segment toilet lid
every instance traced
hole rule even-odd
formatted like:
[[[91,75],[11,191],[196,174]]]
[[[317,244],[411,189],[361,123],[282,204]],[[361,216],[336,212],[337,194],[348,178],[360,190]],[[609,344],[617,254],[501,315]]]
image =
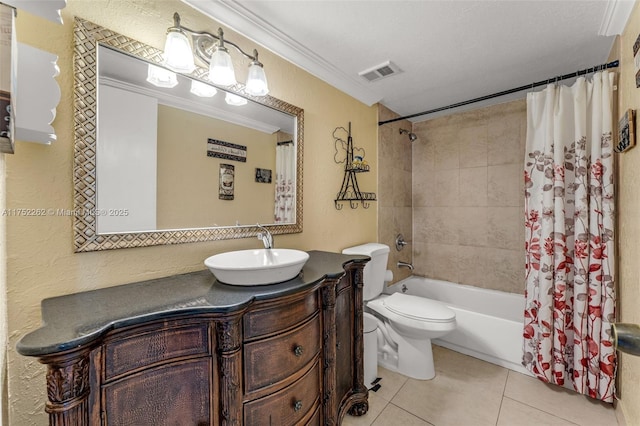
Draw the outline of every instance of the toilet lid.
[[[449,322],[455,319],[455,312],[444,304],[440,302],[421,297],[399,293],[395,293],[384,299],[383,303],[387,309],[399,315],[413,319],[433,321],[434,322]]]

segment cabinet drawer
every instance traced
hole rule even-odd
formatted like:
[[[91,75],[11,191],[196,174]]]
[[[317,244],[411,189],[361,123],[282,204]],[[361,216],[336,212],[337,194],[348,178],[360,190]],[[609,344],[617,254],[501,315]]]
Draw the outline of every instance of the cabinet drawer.
[[[318,314],[305,324],[289,332],[269,338],[244,344],[244,354],[245,392],[248,393],[273,384],[285,379],[311,361],[319,351],[321,340],[320,322]]]
[[[125,378],[105,386],[102,391],[105,403],[104,425],[152,425],[156,426],[183,425],[203,425],[211,424],[211,383],[212,371],[210,360],[205,358],[192,360],[180,361],[159,366]]]
[[[209,353],[208,323],[191,325],[169,329],[159,329],[109,342],[105,346],[105,377],[107,381],[122,374],[175,358]]]
[[[273,333],[286,329],[300,323],[319,310],[317,291],[312,291],[299,298],[275,304],[267,304],[263,307],[259,307],[249,312],[245,315],[243,320],[244,330],[244,338],[248,340],[256,337]]]
[[[305,375],[288,387],[278,392],[263,398],[249,402],[244,404],[244,420],[246,425],[292,425],[300,423],[309,413],[313,413],[319,404],[320,376],[319,361],[312,367]]]

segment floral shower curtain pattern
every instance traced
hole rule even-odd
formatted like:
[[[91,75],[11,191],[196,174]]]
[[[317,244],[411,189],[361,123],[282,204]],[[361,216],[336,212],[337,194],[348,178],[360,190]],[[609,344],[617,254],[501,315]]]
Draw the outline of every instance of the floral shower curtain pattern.
[[[573,388],[579,392],[607,402],[613,402],[616,359],[609,328],[615,319],[614,220],[614,190],[612,120],[613,74],[605,71],[594,75],[590,82],[580,77],[572,87],[551,85],[541,92],[527,94],[527,134],[524,178],[525,182],[526,274],[523,365],[543,381]]]
[[[274,217],[275,223],[291,223],[295,222],[295,191],[296,169],[296,158],[295,147],[293,143],[285,143],[277,145],[276,154],[276,175],[275,206]]]

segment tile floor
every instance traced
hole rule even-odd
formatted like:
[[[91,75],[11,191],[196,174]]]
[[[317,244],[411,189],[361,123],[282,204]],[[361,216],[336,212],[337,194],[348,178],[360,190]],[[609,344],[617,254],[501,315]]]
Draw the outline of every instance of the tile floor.
[[[342,426],[370,425],[375,426],[484,426],[540,426],[547,425],[618,426],[613,408],[608,404],[600,403],[589,398],[555,386],[547,385],[537,379],[434,345],[436,377],[429,381],[414,380],[379,367],[378,376],[382,378],[378,392],[369,392],[369,412],[361,417],[345,416]]]

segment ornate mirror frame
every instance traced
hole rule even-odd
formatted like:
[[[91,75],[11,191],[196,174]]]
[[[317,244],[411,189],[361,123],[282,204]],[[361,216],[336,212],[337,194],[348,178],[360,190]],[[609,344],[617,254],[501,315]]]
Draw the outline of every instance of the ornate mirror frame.
[[[99,44],[114,48],[147,61],[160,64],[162,51],[85,20],[76,17],[74,28],[74,127],[75,138],[74,157],[74,232],[75,252],[82,252],[159,245],[255,237],[260,230],[254,226],[233,226],[109,234],[98,234],[96,216],[97,201],[96,180],[97,104],[97,48]],[[219,89],[233,92],[250,100],[291,115],[295,116],[297,120],[296,222],[282,225],[267,225],[272,234],[286,234],[302,232],[303,194],[303,162],[304,110],[271,96],[255,97],[245,94],[242,84],[234,87]],[[207,70],[199,66],[189,77],[205,81]]]

